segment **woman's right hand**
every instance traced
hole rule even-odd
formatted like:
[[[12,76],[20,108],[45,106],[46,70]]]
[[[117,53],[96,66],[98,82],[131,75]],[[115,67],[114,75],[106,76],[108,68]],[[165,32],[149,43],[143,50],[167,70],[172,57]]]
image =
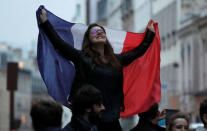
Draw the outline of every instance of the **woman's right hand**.
[[[147,28],[151,31],[155,33],[155,28],[154,27],[153,20],[150,20],[147,26]]]
[[[42,9],[41,12],[40,17],[43,24],[46,20],[47,22],[47,13],[45,9]]]

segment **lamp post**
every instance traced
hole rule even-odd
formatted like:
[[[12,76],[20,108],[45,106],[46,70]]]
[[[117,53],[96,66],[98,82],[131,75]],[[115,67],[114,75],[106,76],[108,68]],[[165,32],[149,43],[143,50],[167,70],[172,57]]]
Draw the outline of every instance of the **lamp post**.
[[[10,91],[10,130],[14,129],[15,128],[14,125],[15,127],[14,112],[14,91],[17,90],[17,86],[18,70],[18,64],[14,62],[9,62],[7,65],[7,90]]]

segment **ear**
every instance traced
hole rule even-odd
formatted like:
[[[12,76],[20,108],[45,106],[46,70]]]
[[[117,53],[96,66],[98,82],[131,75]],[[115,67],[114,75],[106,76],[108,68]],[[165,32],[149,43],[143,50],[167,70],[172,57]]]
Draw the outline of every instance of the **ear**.
[[[207,123],[207,114],[203,114],[202,119],[203,117],[204,122]]]
[[[86,110],[87,113],[90,113],[91,111],[90,107],[89,109],[88,107]]]

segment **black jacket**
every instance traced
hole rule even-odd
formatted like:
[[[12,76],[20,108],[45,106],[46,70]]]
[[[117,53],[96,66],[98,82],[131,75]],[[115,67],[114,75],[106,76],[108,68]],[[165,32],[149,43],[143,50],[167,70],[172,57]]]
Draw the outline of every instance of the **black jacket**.
[[[53,127],[52,127],[49,127],[42,129],[36,131],[67,131],[62,129],[61,128]]]
[[[71,92],[69,100],[71,100],[76,91],[84,84],[90,84],[97,88],[102,92],[103,98],[103,103],[105,107],[105,111],[103,113],[102,119],[106,122],[110,122],[116,120],[118,120],[120,116],[120,107],[123,106],[123,78],[122,69],[118,70],[113,69],[111,66],[107,65],[103,67],[95,63],[90,56],[89,56],[84,52],[76,49],[71,46],[59,37],[59,36],[55,31],[49,21],[47,21],[40,25],[40,26],[46,34],[56,50],[67,59],[73,62],[75,67],[76,73]],[[155,33],[150,31],[148,31],[144,39],[140,45],[134,49],[128,52],[121,54],[117,54],[116,56],[122,65],[125,66],[129,65],[132,61],[141,56],[144,54],[150,45],[154,37]]]
[[[148,120],[146,120],[142,118],[141,117],[136,127],[130,130],[131,131],[165,131],[165,128],[162,127],[156,124],[154,124]]]
[[[62,130],[67,131],[98,131],[97,127],[93,124],[90,123],[85,120],[84,120],[82,116],[72,116],[71,121],[70,123],[66,125],[66,127]]]

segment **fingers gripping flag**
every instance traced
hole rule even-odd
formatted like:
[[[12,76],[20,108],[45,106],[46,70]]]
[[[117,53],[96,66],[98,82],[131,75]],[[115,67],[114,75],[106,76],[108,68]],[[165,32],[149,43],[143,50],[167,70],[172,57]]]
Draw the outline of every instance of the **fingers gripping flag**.
[[[123,68],[123,85],[124,99],[125,111],[120,114],[121,117],[129,116],[135,114],[146,111],[151,105],[160,101],[161,90],[160,77],[160,40],[158,28],[158,24],[154,23],[156,34],[152,44],[145,54],[134,61],[128,66]],[[57,101],[65,105],[65,106],[69,106],[67,99],[69,97],[72,84],[74,79],[75,73],[75,69],[72,63],[60,55],[55,51],[46,35],[39,27],[37,58],[40,73],[46,85],[49,94]],[[81,50],[83,37],[86,30],[88,26],[81,24],[71,23],[64,20],[47,11],[47,16],[56,31],[64,41],[71,44],[75,48]],[[111,44],[116,54],[125,52],[130,50],[138,46],[144,38],[147,30],[143,33],[136,33],[128,32],[105,28],[107,37]],[[40,19],[39,15],[43,6],[40,6],[36,13],[37,17],[37,22],[39,26],[40,23]]]

